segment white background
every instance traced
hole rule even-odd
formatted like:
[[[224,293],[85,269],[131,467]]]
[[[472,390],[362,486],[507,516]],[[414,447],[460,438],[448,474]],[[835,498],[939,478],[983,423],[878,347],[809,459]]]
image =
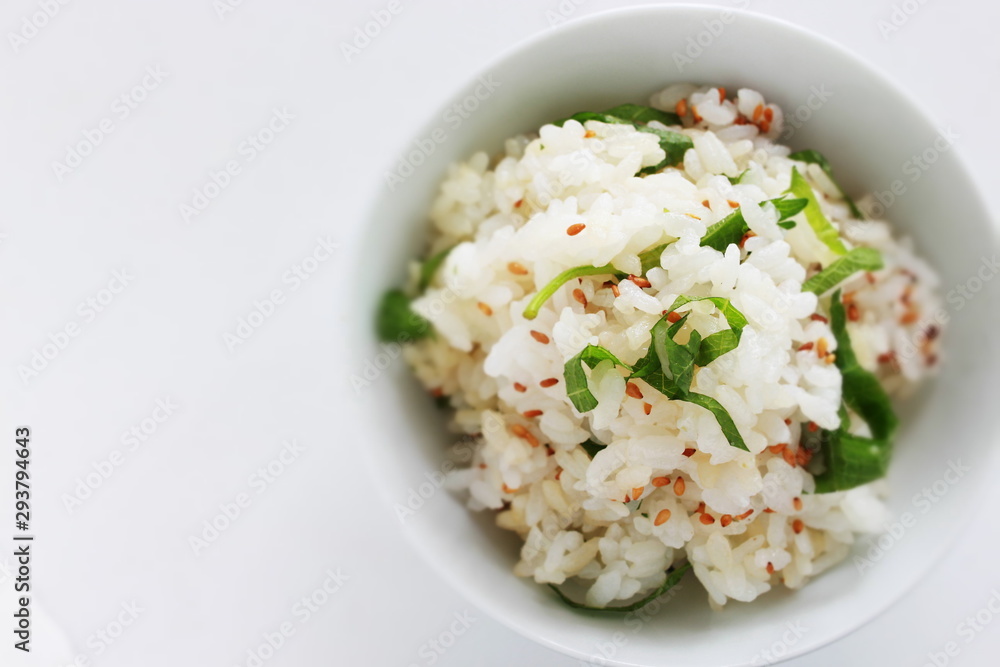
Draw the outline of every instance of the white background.
[[[434,664],[472,666],[579,664],[521,638],[486,617],[438,579],[401,538],[397,520],[375,491],[361,438],[348,438],[341,398],[349,389],[332,301],[364,276],[345,275],[346,257],[334,255],[299,285],[285,273],[314,253],[319,238],[342,241],[383,187],[381,175],[446,98],[502,50],[550,27],[557,0],[474,3],[452,0],[404,1],[389,25],[348,63],[340,46],[387,4],[381,1],[245,0],[221,16],[210,0],[146,3],[111,0],[68,1],[23,45],[9,40],[39,8],[38,0],[8,0],[0,11],[0,134],[0,309],[4,321],[0,343],[0,431],[5,442],[20,423],[33,427],[34,652],[25,664],[127,666],[247,664],[247,652],[287,621],[296,631],[265,665],[431,665],[427,646],[464,613],[476,620]],[[752,0],[748,8],[802,25],[833,38],[888,72],[959,136],[958,149],[989,188],[998,182],[996,155],[1000,4],[969,0],[903,2],[914,15],[896,14],[899,29],[885,35],[878,22],[892,20],[893,4],[884,0],[822,2]],[[999,486],[954,550],[917,589],[862,631],[789,665],[924,665],[951,640],[961,653],[937,662],[968,666],[995,665],[1000,651],[1000,620],[966,642],[955,627],[987,604],[1000,586],[996,516]],[[206,209],[186,223],[177,209],[232,159],[241,170]],[[188,539],[242,492],[251,502],[219,537],[196,554]],[[106,117],[114,129],[61,181],[52,166]],[[224,339],[274,289],[283,297],[270,318],[232,351]],[[2,548],[2,664],[25,660],[11,649],[11,557]],[[158,398],[178,406],[133,452],[121,435],[153,414]],[[77,333],[38,373],[24,380],[17,369],[68,327]],[[269,124],[275,109],[294,117],[253,160],[240,143]],[[306,621],[294,605],[323,585],[328,569],[348,578]],[[166,74],[125,119],[114,100],[142,83],[148,66]],[[66,498],[117,450],[119,463],[80,504],[68,508]],[[302,449],[270,483],[253,476],[293,439]],[[143,611],[108,645],[97,635],[131,602]],[[570,19],[632,3],[592,0],[568,12]],[[121,269],[128,284],[117,294],[101,292]],[[112,297],[99,314],[80,303]],[[11,454],[0,461],[3,480],[12,478]]]

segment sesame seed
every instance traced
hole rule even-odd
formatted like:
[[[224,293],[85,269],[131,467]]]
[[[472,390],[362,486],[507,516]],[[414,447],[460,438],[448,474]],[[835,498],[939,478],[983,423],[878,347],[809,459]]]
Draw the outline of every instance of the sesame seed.
[[[925,332],[925,338],[929,341],[935,340],[940,335],[940,329],[934,325],[930,325]]]
[[[566,229],[566,233],[570,236],[574,236],[578,234],[583,231],[586,227],[586,225],[582,223],[577,223],[572,225],[571,225]]]
[[[764,108],[762,104],[758,104],[753,113],[752,119],[754,123],[759,122],[763,116]]]
[[[708,201],[707,199],[702,201],[702,206],[706,208],[711,208],[709,200]]]
[[[754,231],[749,231],[744,234],[739,243],[740,248],[744,247],[746,241],[758,235]]]
[[[481,469],[485,469],[487,468],[487,464],[483,463],[481,463],[477,466]]]
[[[511,430],[514,435],[521,438],[525,438],[528,433],[527,429],[521,424],[514,424],[511,426]]]
[[[731,200],[727,200],[728,205],[732,208],[734,209],[740,207],[739,203],[735,202]]]
[[[816,352],[818,357],[823,358],[827,356],[828,352],[828,342],[825,337],[820,337],[816,342]]]
[[[678,476],[674,484],[673,488],[675,495],[680,496],[684,494],[686,486],[685,482],[683,477]]]
[[[667,314],[666,318],[668,322],[672,323],[676,323],[682,319],[682,315],[675,311]]]
[[[478,309],[486,316],[492,316],[493,312],[492,308],[487,304],[483,302],[478,302],[477,305]]]
[[[796,457],[796,461],[799,465],[804,467],[808,465],[813,455],[812,451],[807,448],[801,446],[797,452]]]
[[[521,264],[516,262],[510,262],[507,266],[509,272],[516,275],[527,275],[528,273],[527,269]]]
[[[549,337],[545,334],[536,330],[531,330],[530,333],[531,337],[538,342],[544,344],[548,344],[550,341]]]
[[[596,136],[596,132],[589,130],[588,129],[585,133],[584,137],[587,138],[591,138],[595,136]]]
[[[773,454],[779,454],[786,449],[788,443],[781,443],[768,447],[768,450]]]
[[[516,201],[513,206],[516,208],[520,208],[521,207],[523,203],[523,199],[520,199]]]
[[[736,520],[743,520],[747,518],[751,515],[752,515],[754,511],[753,509],[750,509],[745,512],[741,514],[736,517]]]
[[[511,494],[516,493],[519,489],[517,488],[511,489],[505,482],[502,486],[502,490],[506,493]]]
[[[819,425],[814,422],[810,421],[807,426],[808,430],[811,432],[817,432],[819,429]]]
[[[847,306],[847,317],[849,321],[856,322],[860,320],[860,311],[857,305],[852,303]]]
[[[691,110],[693,118],[695,124],[701,123],[703,119],[700,115],[697,110],[697,105],[691,105]]]
[[[719,100],[720,104],[725,101],[726,95],[726,90],[723,86],[718,88]]]
[[[652,405],[648,402],[644,402],[643,405],[643,410],[645,415],[649,415],[650,414],[652,409]]]
[[[701,219],[702,218],[698,216],[691,213],[685,213],[687,216],[700,221]]]
[[[706,509],[706,505],[704,501],[701,501],[696,509],[696,513],[700,513],[698,514],[704,513]]]
[[[527,388],[526,386],[520,383],[515,382],[514,384],[513,382],[513,388],[517,391],[522,393],[526,392]]]
[[[617,285],[615,284],[611,284],[610,288],[613,294],[616,298],[620,296],[620,291]]]
[[[834,363],[836,359],[836,355],[832,353],[830,353],[824,358],[824,362],[829,365]]]
[[[583,306],[587,307],[588,303],[587,299],[584,293],[581,289],[577,288],[573,290],[572,295],[575,300]]]
[[[811,350],[815,347],[815,343],[811,341],[805,343],[800,346],[798,351],[807,351]]]
[[[877,360],[880,364],[887,364],[891,363],[895,360],[895,356],[894,352],[889,352],[883,353],[878,355]]]
[[[795,534],[799,534],[803,531],[804,527],[804,522],[800,519],[795,519],[792,524],[792,528]]]
[[[632,282],[637,286],[641,288],[646,288],[651,287],[651,283],[645,278],[640,276],[630,275],[628,279]]]
[[[773,509],[769,508],[766,508],[762,511],[764,511],[764,513],[772,514],[775,513]]]
[[[725,514],[720,517],[720,525],[724,528],[729,526],[733,522],[733,518],[730,514]]]
[[[763,115],[765,120],[769,123],[773,121],[774,115],[773,108],[768,107],[764,109]]]
[[[652,479],[651,483],[655,487],[661,487],[666,486],[670,484],[670,478],[666,476],[660,476]]]
[[[526,418],[531,419],[542,415],[544,411],[537,409],[533,409],[523,412],[522,415]]]
[[[687,448],[683,451],[682,455],[689,458],[696,452],[696,449],[692,448]]]
[[[556,481],[560,480],[563,469],[560,467],[558,468],[557,468],[555,473],[554,478]]]
[[[688,105],[686,99],[680,99],[675,106],[675,111],[677,115],[682,117],[686,115],[688,110]]]
[[[770,128],[770,123],[767,119],[760,121],[759,127],[760,131],[765,134],[769,132]]]
[[[900,323],[904,325],[912,324],[918,321],[919,317],[919,313],[914,309],[909,309],[900,319]]]
[[[705,513],[700,516],[700,522],[704,525],[710,525],[715,523],[715,519],[709,514]]]
[[[766,571],[769,575],[773,574],[775,570],[773,564],[770,562],[768,562],[766,567]]]
[[[654,520],[654,526],[658,526],[661,525],[669,520],[672,512],[668,509],[662,509],[657,515]]]
[[[801,511],[803,507],[803,502],[801,498],[796,496],[793,500],[793,505],[796,511]]]
[[[792,423],[792,419],[790,418],[787,418],[783,420],[786,425],[791,425]]]
[[[632,490],[632,495],[633,499],[639,499],[642,495],[644,491],[644,487],[634,487]]]
[[[555,385],[559,382],[558,378],[548,378],[543,380],[539,383],[541,387],[546,388],[551,387]]]
[[[794,467],[796,466],[796,453],[789,448],[787,448],[782,451],[782,456],[784,460],[789,466]]]
[[[819,321],[824,323],[828,323],[829,321],[825,316],[815,313],[809,316],[812,321]]]
[[[643,394],[639,388],[635,383],[631,382],[626,382],[626,388],[625,393],[632,398],[641,399],[643,398]]]

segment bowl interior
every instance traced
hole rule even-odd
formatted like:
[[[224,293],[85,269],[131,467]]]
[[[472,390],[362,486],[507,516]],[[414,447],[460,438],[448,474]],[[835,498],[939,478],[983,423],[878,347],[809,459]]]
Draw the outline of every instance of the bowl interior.
[[[671,6],[603,13],[568,25],[524,44],[482,72],[493,92],[460,122],[446,110],[484,87],[479,79],[464,88],[399,151],[416,168],[391,188],[385,185],[349,248],[359,276],[345,314],[357,360],[354,371],[371,381],[354,392],[372,461],[393,512],[408,507],[400,524],[420,553],[473,602],[505,624],[542,643],[599,664],[715,666],[761,664],[764,655],[793,656],[814,649],[858,627],[891,604],[929,570],[961,528],[962,507],[976,500],[995,465],[996,426],[988,389],[998,370],[995,330],[1000,294],[994,261],[997,244],[990,216],[954,150],[913,102],[878,73],[837,46],[793,26],[761,16],[702,7]],[[675,597],[629,616],[580,614],[562,606],[546,588],[515,578],[511,570],[517,556],[518,539],[492,526],[492,516],[467,512],[461,499],[438,487],[448,445],[453,441],[431,401],[410,376],[395,347],[378,345],[372,334],[374,310],[382,292],[403,280],[406,263],[424,250],[426,212],[449,163],[479,150],[497,153],[504,139],[577,111],[645,101],[650,93],[680,80],[754,88],[782,106],[799,123],[787,140],[795,148],[817,148],[830,159],[842,184],[852,193],[897,191],[884,214],[940,272],[949,321],[942,374],[903,408],[904,423],[890,474],[892,515],[907,525],[876,542],[863,537],[855,553],[868,561],[848,560],[795,593],[774,591],[750,605],[732,603],[722,612],[710,611],[700,586],[689,575]],[[727,641],[715,641],[722,629]]]

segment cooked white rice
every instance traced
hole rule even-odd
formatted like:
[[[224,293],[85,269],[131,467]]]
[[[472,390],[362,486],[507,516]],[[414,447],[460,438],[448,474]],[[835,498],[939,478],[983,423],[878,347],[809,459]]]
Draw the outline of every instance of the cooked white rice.
[[[407,346],[406,357],[427,389],[450,397],[455,429],[478,442],[472,466],[456,473],[452,482],[467,490],[470,508],[497,510],[497,523],[525,540],[515,573],[554,585],[574,580],[586,589],[586,603],[603,607],[658,587],[670,565],[688,560],[714,606],[753,599],[779,584],[795,589],[845,557],[857,533],[879,531],[886,519],[884,481],[837,493],[812,495],[815,485],[798,444],[804,423],[834,430],[841,401],[841,374],[816,352],[821,338],[832,355],[837,345],[818,297],[801,291],[804,280],[835,258],[806,224],[782,230],[772,209],[754,205],[781,196],[789,186],[793,164],[804,174],[848,247],[867,245],[882,252],[885,269],[856,275],[842,286],[855,306],[848,327],[860,364],[875,372],[894,396],[921,380],[936,363],[935,343],[920,315],[937,310],[936,276],[883,221],[853,221],[835,185],[819,167],[789,160],[790,149],[775,142],[783,131],[782,112],[755,91],[743,89],[731,100],[718,90],[682,84],[653,95],[651,106],[672,111],[682,98],[689,107],[682,131],[695,142],[679,167],[638,178],[636,172],[665,158],[655,136],[625,125],[573,121],[541,127],[538,137],[511,138],[498,158],[479,153],[452,167],[432,208],[431,253],[455,245],[430,286],[412,306],[433,324],[438,335]],[[727,297],[749,320],[738,348],[696,372],[691,389],[716,398],[731,414],[750,452],[730,447],[712,413],[690,403],[671,400],[636,379],[642,398],[626,395],[625,372],[604,361],[589,376],[599,407],[580,415],[566,396],[563,365],[589,343],[602,345],[628,364],[645,355],[652,327],[679,295]],[[587,277],[564,284],[531,322],[521,315],[533,295],[559,273],[576,266],[612,264],[623,273],[639,273],[639,254],[667,237],[676,238],[647,276],[650,288],[623,279],[614,293],[607,276]],[[754,235],[723,253],[698,244],[706,229],[739,205]],[[688,325],[705,335],[727,327],[711,305],[694,303]],[[579,444],[592,437],[609,445],[592,459]],[[566,229],[583,224],[584,231],[570,236]],[[739,185],[729,181],[747,170]]]

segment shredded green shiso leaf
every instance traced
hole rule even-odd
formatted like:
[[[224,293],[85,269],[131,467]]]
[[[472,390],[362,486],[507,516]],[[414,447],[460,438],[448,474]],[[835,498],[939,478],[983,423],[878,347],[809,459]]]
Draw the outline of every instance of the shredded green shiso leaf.
[[[826,174],[837,189],[848,206],[852,214],[855,218],[861,220],[866,218],[858,207],[851,197],[849,197],[834,177],[832,167],[828,160],[818,151],[812,149],[808,149],[789,154],[790,159],[818,165]]]
[[[678,567],[667,570],[665,580],[663,584],[636,602],[622,606],[610,607],[594,607],[574,601],[567,596],[556,586],[549,584],[550,588],[556,592],[562,602],[575,609],[607,613],[627,613],[641,609],[677,585],[691,567],[690,563],[685,563]]]

